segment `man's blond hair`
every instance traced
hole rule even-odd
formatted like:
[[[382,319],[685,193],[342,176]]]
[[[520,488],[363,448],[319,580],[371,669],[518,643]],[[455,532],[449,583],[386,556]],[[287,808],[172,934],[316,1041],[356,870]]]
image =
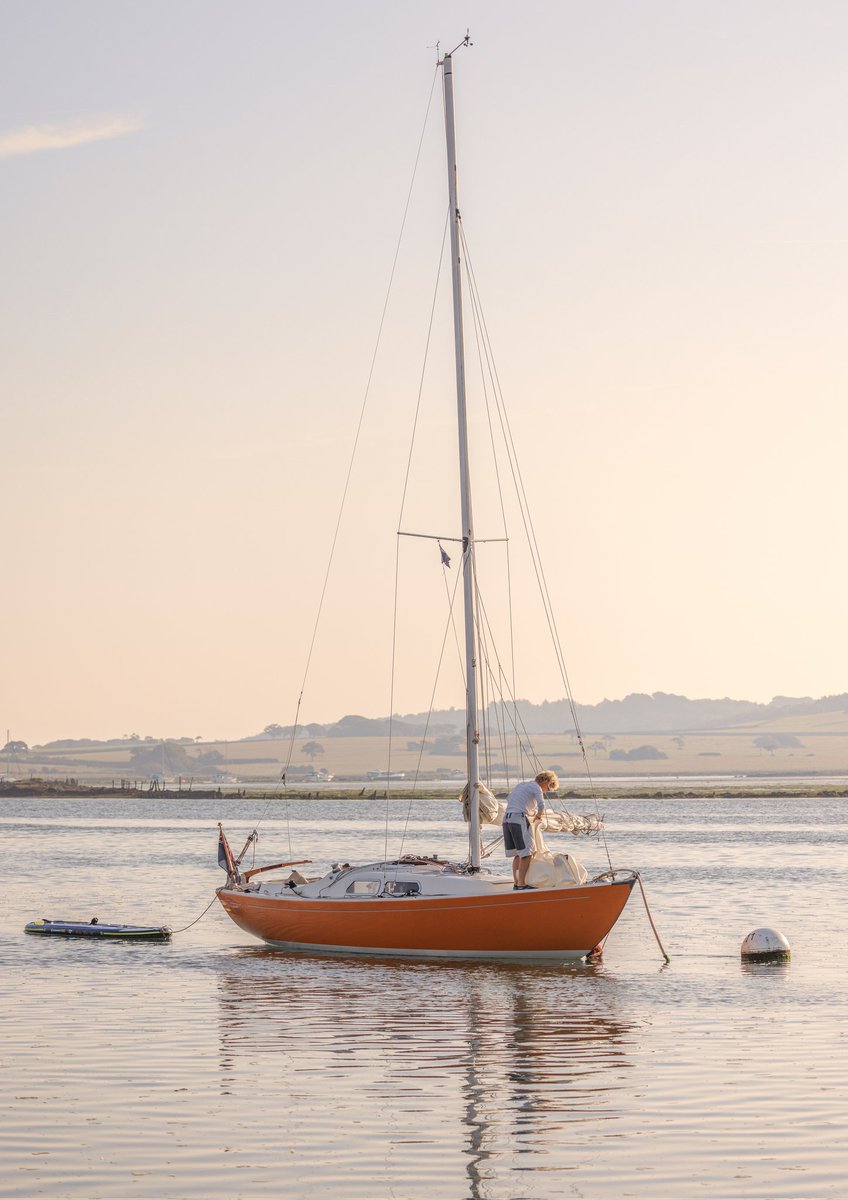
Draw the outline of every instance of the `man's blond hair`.
[[[556,790],[558,786],[558,776],[552,771],[547,770],[539,773],[535,778],[535,782],[541,786],[546,783],[551,790]]]

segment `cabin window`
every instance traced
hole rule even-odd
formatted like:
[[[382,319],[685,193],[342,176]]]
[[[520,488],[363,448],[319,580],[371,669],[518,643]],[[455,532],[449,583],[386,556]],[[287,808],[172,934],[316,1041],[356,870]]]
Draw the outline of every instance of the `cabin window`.
[[[409,881],[395,880],[387,883],[384,890],[384,894],[396,897],[410,896],[420,894],[420,884],[416,881]]]
[[[346,895],[353,896],[365,897],[378,895],[380,888],[380,880],[357,879],[350,883],[346,891]]]

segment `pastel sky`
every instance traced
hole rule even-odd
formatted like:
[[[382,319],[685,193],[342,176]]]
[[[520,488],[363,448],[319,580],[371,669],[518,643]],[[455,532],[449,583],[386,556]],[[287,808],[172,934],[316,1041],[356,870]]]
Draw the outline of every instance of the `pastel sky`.
[[[844,127],[848,5],[820,0],[535,2],[391,3],[387,0],[235,3],[6,0],[0,62],[0,472],[4,578],[0,627],[0,732],[34,743],[60,737],[142,735],[238,737],[293,719],[434,69],[436,42],[454,46],[469,26],[475,46],[455,56],[461,209],[574,692],[583,703],[643,690],[767,700],[777,693],[815,696],[848,690],[844,639],[847,383],[848,173]],[[300,717],[318,721],[464,702],[453,651],[433,693],[446,613],[444,581],[432,543],[405,541],[395,691],[390,691],[395,534],[446,206],[440,97],[431,114]],[[405,527],[450,536],[457,524],[449,298],[439,293]],[[532,605],[528,566],[515,547],[514,593],[517,693],[536,702],[564,694],[543,617]],[[475,485],[478,536],[500,536],[491,471],[482,461]],[[491,609],[503,608],[503,585],[490,583]]]

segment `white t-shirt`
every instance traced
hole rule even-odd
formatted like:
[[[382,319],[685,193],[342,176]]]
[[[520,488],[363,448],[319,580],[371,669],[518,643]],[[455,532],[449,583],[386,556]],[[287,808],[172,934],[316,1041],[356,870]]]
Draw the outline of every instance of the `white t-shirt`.
[[[544,812],[545,808],[544,797],[540,786],[533,779],[519,783],[510,793],[506,805],[505,820],[511,817],[525,816],[531,819],[539,813]]]

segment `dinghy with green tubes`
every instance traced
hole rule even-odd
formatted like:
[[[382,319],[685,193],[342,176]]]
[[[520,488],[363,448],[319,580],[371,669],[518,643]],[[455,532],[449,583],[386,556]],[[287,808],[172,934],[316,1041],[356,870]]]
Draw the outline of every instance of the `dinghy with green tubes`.
[[[40,919],[29,922],[25,927],[25,932],[45,936],[75,937],[120,940],[153,941],[169,941],[173,931],[168,927],[145,927],[122,924],[101,924],[96,917],[87,922]]]

